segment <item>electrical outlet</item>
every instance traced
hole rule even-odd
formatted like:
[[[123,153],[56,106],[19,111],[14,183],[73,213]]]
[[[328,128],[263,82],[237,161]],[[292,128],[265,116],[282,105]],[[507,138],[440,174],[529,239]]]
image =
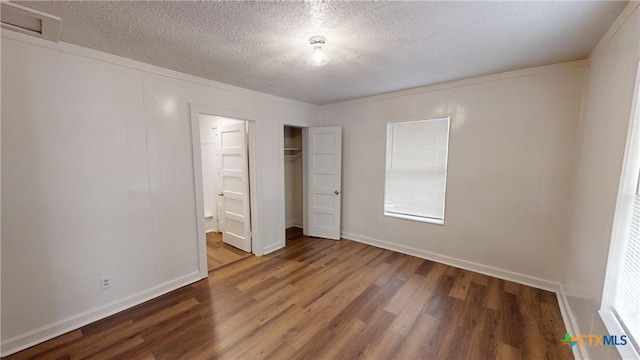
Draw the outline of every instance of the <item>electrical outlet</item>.
[[[109,289],[111,286],[110,278],[108,277],[104,277],[100,278],[100,289],[102,290]]]

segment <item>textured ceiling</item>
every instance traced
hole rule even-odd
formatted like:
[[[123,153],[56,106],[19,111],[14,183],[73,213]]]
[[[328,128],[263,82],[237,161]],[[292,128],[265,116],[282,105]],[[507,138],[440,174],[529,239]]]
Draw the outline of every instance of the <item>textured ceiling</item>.
[[[232,85],[320,105],[376,94],[470,77],[585,58],[625,6],[626,2],[591,1],[563,2],[321,2],[182,2],[87,1],[25,2],[16,3],[61,17],[61,41],[72,43]],[[308,39],[316,34],[325,35],[331,59],[326,67],[313,67],[306,62],[311,50]]]

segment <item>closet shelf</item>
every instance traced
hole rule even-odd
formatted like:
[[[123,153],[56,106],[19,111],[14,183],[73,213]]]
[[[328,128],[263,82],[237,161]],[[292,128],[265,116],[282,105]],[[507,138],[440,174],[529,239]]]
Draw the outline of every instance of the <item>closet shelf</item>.
[[[301,157],[301,154],[297,154],[295,155],[285,155],[284,157],[285,161],[293,161]]]
[[[284,150],[284,155],[285,161],[293,161],[301,157],[301,148],[293,147],[285,147]]]

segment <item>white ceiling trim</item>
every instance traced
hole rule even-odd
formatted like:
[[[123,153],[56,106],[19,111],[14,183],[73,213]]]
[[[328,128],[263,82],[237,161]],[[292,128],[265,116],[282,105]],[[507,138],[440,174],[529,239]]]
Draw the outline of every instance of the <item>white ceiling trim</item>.
[[[325,109],[331,109],[373,102],[384,101],[395,98],[445,90],[479,84],[504,80],[509,79],[525,77],[554,72],[561,72],[584,68],[588,67],[590,60],[588,59],[579,60],[542,66],[516,70],[505,72],[464,79],[443,83],[414,88],[392,92],[366,97],[325,105],[320,108]]]

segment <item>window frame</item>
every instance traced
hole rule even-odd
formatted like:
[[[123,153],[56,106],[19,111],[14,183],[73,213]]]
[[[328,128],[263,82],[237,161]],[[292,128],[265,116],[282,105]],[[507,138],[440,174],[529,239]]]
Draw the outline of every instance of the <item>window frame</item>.
[[[600,308],[598,312],[606,328],[610,335],[628,335],[629,346],[615,346],[622,358],[640,358],[640,338],[633,338],[626,330],[624,325],[619,319],[614,308],[619,275],[622,270],[627,231],[630,225],[633,208],[633,202],[638,190],[640,173],[640,124],[640,63],[638,63],[633,98],[631,117],[629,123],[624,157],[616,203],[604,284]]]
[[[383,212],[384,216],[440,225],[444,225],[446,211],[446,195],[448,172],[448,163],[449,149],[451,134],[451,115],[439,116],[441,117],[425,118],[386,123],[386,137],[385,160],[384,185]],[[428,217],[418,215],[387,211],[386,209],[387,197],[387,185],[389,181],[387,171],[392,156],[393,144],[391,141],[392,127],[396,125],[424,122],[436,121],[447,120],[447,141],[445,150],[444,163],[445,164],[442,209],[442,218]]]

